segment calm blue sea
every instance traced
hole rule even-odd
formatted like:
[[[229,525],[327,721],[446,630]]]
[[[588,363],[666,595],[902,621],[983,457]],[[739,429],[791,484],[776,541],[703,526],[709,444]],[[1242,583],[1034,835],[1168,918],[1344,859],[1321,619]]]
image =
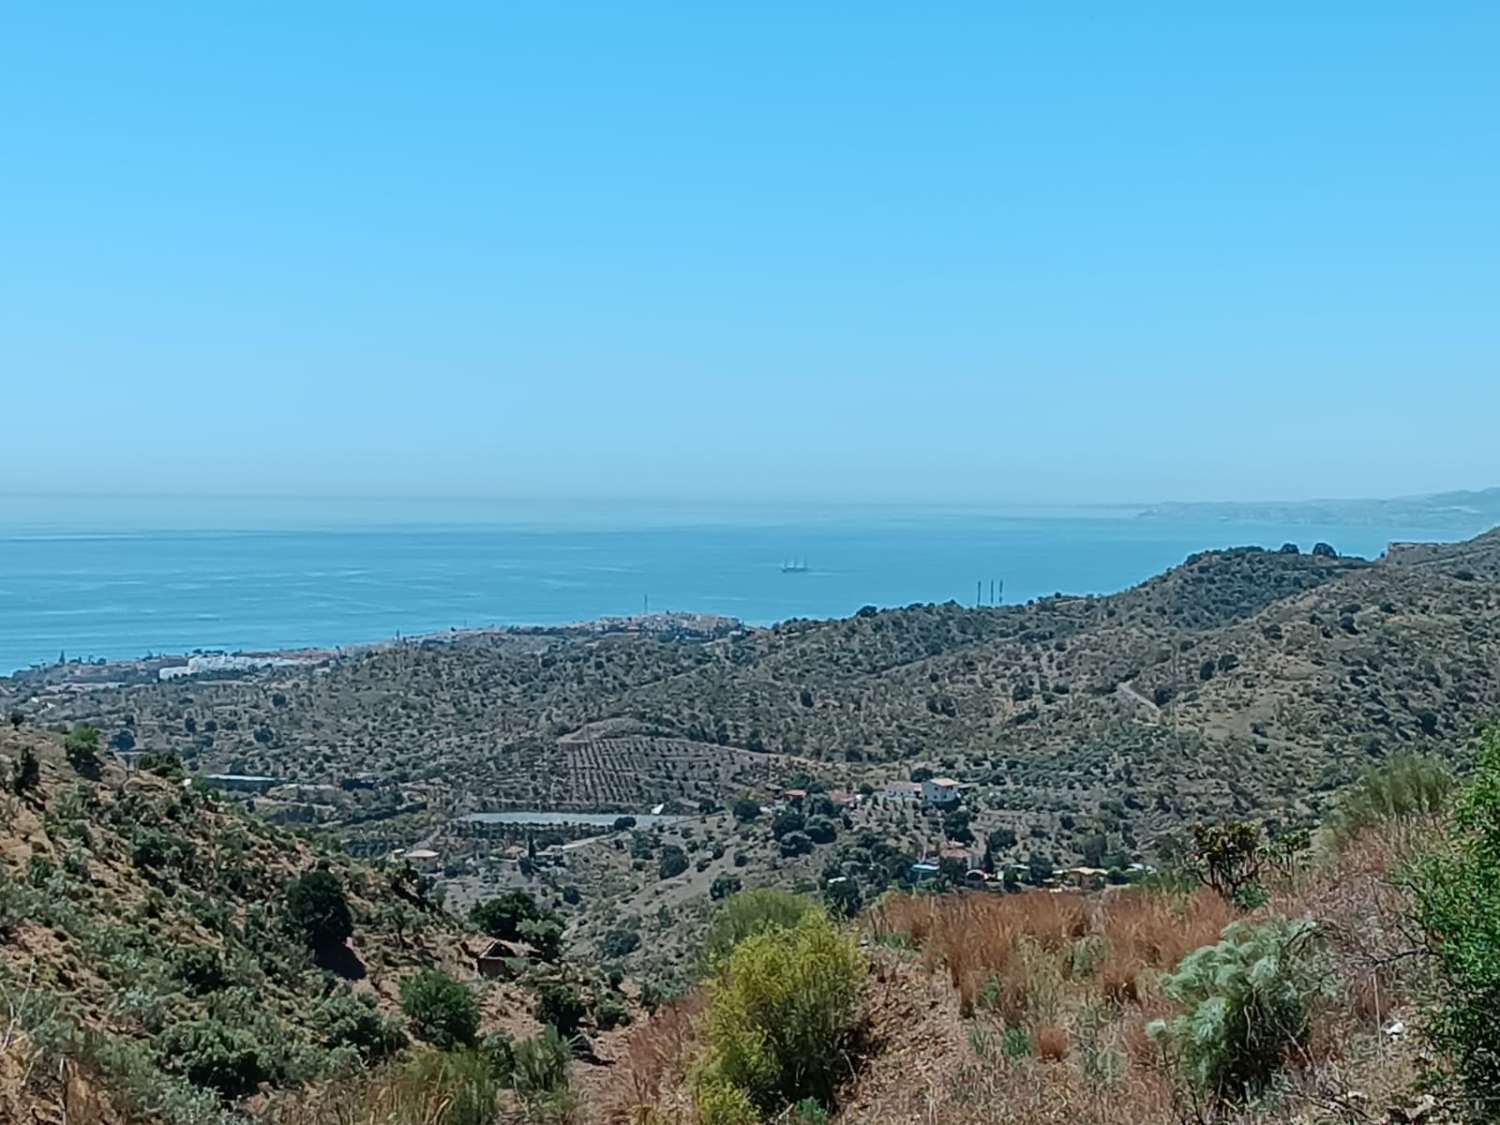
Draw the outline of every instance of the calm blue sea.
[[[0,674],[59,656],[121,658],[198,648],[253,649],[352,643],[460,626],[570,622],[643,609],[719,612],[762,624],[790,617],[845,615],[868,603],[883,606],[954,599],[970,604],[1002,579],[1006,603],[1056,592],[1110,592],[1129,586],[1203,548],[1327,540],[1342,552],[1374,557],[1393,539],[1464,539],[1484,527],[1422,528],[1145,522],[1126,510],[986,512],[867,509],[720,511],[675,507],[445,502],[78,500],[0,498]],[[784,561],[806,560],[806,573],[782,573]]]

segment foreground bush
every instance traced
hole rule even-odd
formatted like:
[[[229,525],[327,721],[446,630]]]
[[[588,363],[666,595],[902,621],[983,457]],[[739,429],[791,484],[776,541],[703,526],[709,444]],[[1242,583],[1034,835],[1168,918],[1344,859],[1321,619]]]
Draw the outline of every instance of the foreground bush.
[[[1163,992],[1187,1010],[1173,1020],[1154,1020],[1147,1029],[1198,1090],[1219,1102],[1241,1102],[1263,1091],[1281,1068],[1288,1052],[1307,1042],[1311,1005],[1319,992],[1317,969],[1319,938],[1316,926],[1308,920],[1275,919],[1259,923],[1235,922],[1224,929],[1221,942],[1192,951],[1163,980]]]
[[[269,1069],[255,1036],[246,1030],[229,1027],[215,1019],[176,1023],[164,1033],[158,1045],[163,1064],[181,1073],[194,1085],[213,1090],[226,1100],[233,1100],[254,1092],[260,1082],[269,1077]]]
[[[322,1046],[328,1049],[349,1048],[366,1064],[377,1062],[388,1057],[405,1045],[405,1037],[396,1025],[379,1013],[373,995],[356,994],[346,986],[323,999],[311,1013],[311,1023],[318,1033]]]
[[[511,1082],[518,1096],[530,1106],[555,1105],[566,1100],[568,1092],[568,1066],[573,1054],[571,1043],[549,1024],[539,1035],[512,1045],[511,1054]]]
[[[708,1050],[696,1082],[697,1099],[703,1119],[724,1123],[739,1122],[746,1102],[767,1114],[802,1098],[830,1101],[839,1078],[850,1073],[847,1055],[857,1023],[865,968],[854,937],[834,927],[823,914],[811,911],[789,928],[766,928],[736,944],[709,987],[710,1002],[704,1029]]]
[[[1492,730],[1483,739],[1474,774],[1457,799],[1453,837],[1414,866],[1406,879],[1415,919],[1420,926],[1438,969],[1438,997],[1428,1020],[1435,1039],[1447,1052],[1474,1119],[1493,1120],[1500,1116],[1500,731]]]
[[[503,1084],[487,1054],[478,1050],[442,1051],[423,1049],[410,1057],[372,1071],[349,1074],[323,1085],[305,1088],[293,1095],[276,1099],[253,1119],[266,1125],[495,1125],[500,1119],[497,1103]],[[231,1121],[222,1117],[202,1117],[183,1120],[173,1117],[173,1125],[205,1125]],[[234,1123],[246,1120],[235,1116]]]
[[[500,1086],[488,1059],[477,1050],[427,1051],[417,1055],[401,1072],[398,1084],[399,1104],[418,1110],[423,1115],[401,1116],[395,1120],[429,1122],[435,1125],[490,1125],[496,1118],[496,1100]]]

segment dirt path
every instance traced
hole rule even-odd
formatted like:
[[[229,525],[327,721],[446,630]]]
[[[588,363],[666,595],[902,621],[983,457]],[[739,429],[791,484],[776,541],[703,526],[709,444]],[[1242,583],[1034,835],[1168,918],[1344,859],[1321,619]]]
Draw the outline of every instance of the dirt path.
[[[1123,682],[1117,685],[1116,692],[1143,706],[1153,714],[1160,714],[1161,709],[1153,700],[1143,695],[1128,682]]]

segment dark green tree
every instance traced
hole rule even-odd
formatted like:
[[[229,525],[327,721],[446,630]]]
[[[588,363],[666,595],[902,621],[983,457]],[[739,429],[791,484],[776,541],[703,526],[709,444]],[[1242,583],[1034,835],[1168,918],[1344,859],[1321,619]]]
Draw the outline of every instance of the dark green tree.
[[[772,835],[778,840],[789,833],[802,831],[805,826],[805,820],[802,813],[797,809],[789,807],[776,814],[772,822]]]
[[[11,786],[15,794],[20,795],[35,789],[40,783],[40,767],[39,760],[33,749],[29,746],[21,748],[11,780]]]
[[[973,833],[970,827],[972,815],[967,809],[957,808],[947,813],[943,819],[943,830],[946,838],[962,843],[971,843],[974,838]]]
[[[541,918],[545,913],[530,893],[523,890],[514,890],[477,903],[470,910],[469,921],[478,929],[491,937],[504,940],[512,940],[520,936],[520,927],[524,922]]]
[[[710,898],[717,901],[739,892],[742,888],[742,881],[736,876],[729,874],[721,874],[715,878],[710,889]]]
[[[828,844],[835,841],[837,834],[837,830],[833,822],[826,817],[816,816],[808,820],[806,826],[806,833],[810,839],[819,844]]]
[[[541,1023],[552,1026],[565,1038],[575,1034],[587,1013],[586,1005],[569,985],[558,983],[549,983],[540,990],[535,1016]]]
[[[519,929],[519,936],[535,949],[538,957],[545,961],[554,961],[560,956],[563,933],[563,925],[550,913],[542,917],[529,919],[522,923]]]
[[[782,856],[789,857],[810,853],[814,847],[812,839],[805,833],[799,831],[788,833],[780,839],[780,851]]]
[[[329,950],[342,946],[353,933],[352,915],[342,886],[334,875],[319,868],[299,876],[288,885],[285,897],[287,916],[292,926],[314,950]]]
[[[99,767],[99,749],[100,733],[96,727],[90,724],[80,724],[71,728],[65,737],[64,748],[68,761],[77,772],[89,776],[97,774]]]
[[[599,946],[601,955],[607,959],[616,960],[627,956],[638,948],[642,942],[638,931],[624,927],[618,927],[608,931],[600,941]]]
[[[669,844],[662,848],[658,863],[658,874],[661,879],[671,878],[682,873],[688,869],[689,863],[686,853],[680,846]]]
[[[823,900],[830,914],[835,917],[852,917],[857,914],[862,904],[862,897],[858,883],[854,878],[847,876],[838,876],[825,882],[823,893]]]

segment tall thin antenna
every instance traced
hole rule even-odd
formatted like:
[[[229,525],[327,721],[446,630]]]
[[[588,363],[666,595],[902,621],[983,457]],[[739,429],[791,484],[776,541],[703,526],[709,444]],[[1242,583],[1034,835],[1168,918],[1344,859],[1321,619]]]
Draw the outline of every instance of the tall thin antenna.
[[[976,600],[975,604],[978,608],[982,603],[983,580],[981,579],[976,581]]]

